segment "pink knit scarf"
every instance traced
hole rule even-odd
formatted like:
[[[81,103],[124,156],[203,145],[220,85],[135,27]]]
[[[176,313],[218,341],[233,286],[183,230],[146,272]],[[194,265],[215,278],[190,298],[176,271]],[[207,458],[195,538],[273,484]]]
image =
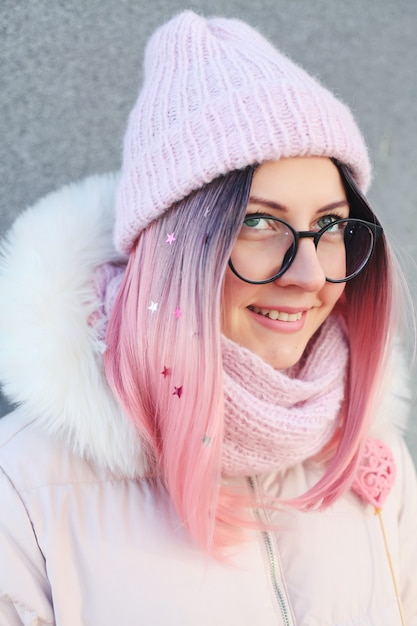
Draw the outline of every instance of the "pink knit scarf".
[[[285,372],[275,370],[257,355],[222,336],[225,408],[225,433],[223,451],[223,474],[228,475],[248,475],[285,469],[317,454],[331,438],[337,426],[337,420],[344,394],[348,355],[348,349],[343,322],[339,316],[331,315],[323,325],[314,342],[306,352],[300,363]],[[99,305],[89,321],[95,327],[98,339],[104,342],[107,321],[123,277],[124,267],[107,264],[97,269],[94,285]]]
[[[248,475],[285,469],[314,456],[328,443],[335,431],[344,394],[348,356],[348,349],[343,322],[337,316],[329,316],[309,352],[298,365],[284,372],[275,370],[254,353],[223,337],[223,354],[225,409],[225,432],[223,452],[223,474],[228,475]]]

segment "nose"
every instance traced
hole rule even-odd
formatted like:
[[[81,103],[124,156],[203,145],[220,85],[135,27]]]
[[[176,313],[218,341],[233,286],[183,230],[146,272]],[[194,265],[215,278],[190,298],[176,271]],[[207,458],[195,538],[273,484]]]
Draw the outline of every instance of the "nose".
[[[326,284],[326,278],[318,258],[316,249],[313,239],[303,238],[299,240],[297,252],[292,263],[285,273],[279,278],[275,282],[281,286],[295,285],[306,291],[313,292],[318,291]]]

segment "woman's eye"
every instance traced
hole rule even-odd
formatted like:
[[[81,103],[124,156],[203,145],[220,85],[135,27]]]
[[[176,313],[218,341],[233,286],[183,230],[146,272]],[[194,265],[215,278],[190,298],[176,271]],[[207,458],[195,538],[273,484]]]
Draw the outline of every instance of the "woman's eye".
[[[290,227],[284,222],[268,215],[252,214],[248,214],[245,218],[239,235],[239,239],[255,242],[264,242],[268,239],[287,237],[290,232]]]
[[[252,216],[247,216],[244,220],[244,226],[245,226],[252,229],[257,229],[261,230],[264,229],[268,227],[267,222],[267,220],[263,217],[258,217],[254,215]]]
[[[344,219],[342,218],[344,217],[337,215],[326,215],[322,217],[321,217],[316,223],[318,229],[320,230],[328,226],[334,222],[338,220]]]
[[[252,230],[263,231],[275,231],[282,228],[280,220],[277,220],[272,217],[267,215],[255,214],[247,214],[245,218],[242,226]]]

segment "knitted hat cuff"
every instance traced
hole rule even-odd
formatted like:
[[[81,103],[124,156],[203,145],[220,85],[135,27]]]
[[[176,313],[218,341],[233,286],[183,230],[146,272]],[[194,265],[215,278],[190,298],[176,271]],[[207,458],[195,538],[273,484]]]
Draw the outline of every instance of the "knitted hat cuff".
[[[330,92],[289,59],[277,51],[257,33],[254,42],[258,46],[250,59],[236,42],[247,32],[257,32],[237,21],[218,19],[210,23],[225,25],[217,43],[218,28],[201,28],[202,36],[193,26],[204,24],[204,19],[188,12],[163,27],[149,44],[144,88],[131,115],[125,140],[124,163],[117,199],[115,242],[119,250],[129,253],[141,230],[163,214],[170,206],[217,177],[234,170],[285,157],[308,156],[324,156],[336,158],[347,165],[360,188],[365,192],[370,182],[370,167],[365,143],[348,108]],[[181,29],[188,33],[187,45],[191,41],[189,53],[183,45],[180,50],[182,62],[189,65],[180,76],[167,76],[162,80],[161,55],[168,57],[173,40],[179,47],[184,35]],[[209,43],[212,52],[219,48],[218,58],[205,56],[203,52]],[[152,74],[152,61],[159,73]],[[202,56],[199,61],[186,55]],[[205,85],[204,80],[210,80],[210,89]],[[201,77],[197,71],[201,62]],[[205,37],[202,44],[197,36]]]

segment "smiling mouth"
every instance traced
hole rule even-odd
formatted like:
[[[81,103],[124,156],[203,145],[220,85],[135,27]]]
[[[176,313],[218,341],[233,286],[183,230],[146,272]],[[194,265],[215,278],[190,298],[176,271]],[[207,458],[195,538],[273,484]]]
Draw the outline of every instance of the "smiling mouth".
[[[293,313],[289,313],[276,310],[261,309],[257,307],[253,306],[249,306],[248,308],[255,313],[276,321],[293,322],[300,320],[302,316],[302,312]]]

